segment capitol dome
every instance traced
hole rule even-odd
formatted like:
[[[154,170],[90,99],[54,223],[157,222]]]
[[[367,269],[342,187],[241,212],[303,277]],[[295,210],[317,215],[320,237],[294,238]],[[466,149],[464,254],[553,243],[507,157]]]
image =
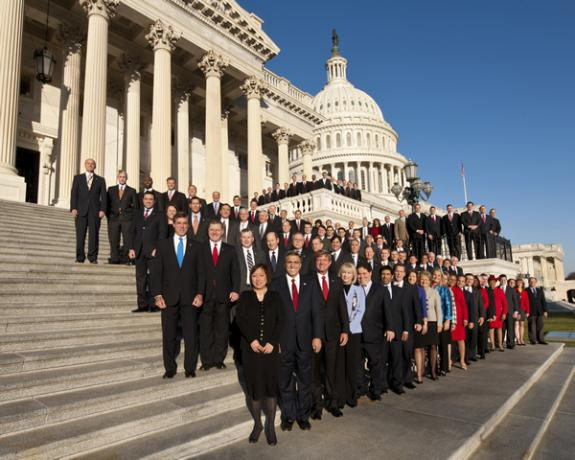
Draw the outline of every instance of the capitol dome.
[[[332,178],[345,180],[357,183],[360,189],[370,193],[391,195],[391,188],[395,182],[405,184],[403,166],[407,163],[407,159],[397,152],[398,135],[385,119],[379,106],[371,96],[354,86],[347,78],[347,60],[339,53],[339,40],[334,30],[331,55],[326,64],[327,82],[323,89],[314,97],[312,102],[314,109],[324,117],[324,121],[313,131],[316,150],[312,158],[312,166],[315,174],[320,174],[325,170]]]

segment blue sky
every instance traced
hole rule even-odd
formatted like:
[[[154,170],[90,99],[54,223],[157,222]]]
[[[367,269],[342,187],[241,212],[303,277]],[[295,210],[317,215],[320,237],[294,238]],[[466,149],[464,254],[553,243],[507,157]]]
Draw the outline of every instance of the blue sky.
[[[563,244],[566,273],[575,270],[575,211],[574,206],[575,158],[575,1],[569,0],[354,0],[239,0],[241,5],[264,19],[263,28],[281,48],[281,53],[266,65],[269,69],[289,79],[303,90],[315,95],[325,84],[324,64],[331,48],[331,29],[335,27],[340,37],[340,53],[348,59],[348,78],[357,87],[367,92],[379,103],[386,119],[400,135],[398,151],[418,162],[421,176],[434,184],[433,201],[441,205],[451,202],[459,206],[464,203],[459,164],[464,163],[470,199],[497,208],[503,227],[502,233],[514,243],[542,242]]]

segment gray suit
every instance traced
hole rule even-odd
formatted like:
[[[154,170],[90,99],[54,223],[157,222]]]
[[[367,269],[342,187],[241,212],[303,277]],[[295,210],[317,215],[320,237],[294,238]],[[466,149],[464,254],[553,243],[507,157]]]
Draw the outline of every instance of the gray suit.
[[[504,322],[503,323],[503,330],[507,332],[506,339],[506,343],[508,348],[513,348],[515,344],[515,318],[513,317],[514,313],[519,312],[520,307],[519,302],[518,296],[516,294],[515,290],[506,285],[504,290],[508,306],[508,313]],[[503,287],[500,288],[503,290]]]
[[[248,267],[246,258],[244,256],[243,247],[240,245],[236,247],[236,252],[240,273],[240,293],[251,289],[251,285],[247,283],[248,271]],[[264,253],[258,248],[254,244],[252,247],[252,253],[254,260],[254,264],[264,264],[266,261]]]
[[[406,249],[406,251],[409,246],[409,235],[407,229],[406,221],[399,218],[394,221],[394,234],[395,240],[402,240]]]

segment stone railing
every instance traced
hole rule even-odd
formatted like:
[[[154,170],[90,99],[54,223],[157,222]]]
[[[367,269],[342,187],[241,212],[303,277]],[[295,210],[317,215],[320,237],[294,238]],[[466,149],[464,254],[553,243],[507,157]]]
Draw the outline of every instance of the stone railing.
[[[304,194],[286,198],[281,200],[258,207],[258,209],[267,209],[271,206],[275,206],[278,213],[282,210],[286,210],[290,219],[295,211],[299,209],[306,220],[311,221],[318,219],[324,220],[328,219],[345,224],[351,220],[359,224],[364,216],[371,220],[371,205],[335,193],[326,189],[320,189]]]

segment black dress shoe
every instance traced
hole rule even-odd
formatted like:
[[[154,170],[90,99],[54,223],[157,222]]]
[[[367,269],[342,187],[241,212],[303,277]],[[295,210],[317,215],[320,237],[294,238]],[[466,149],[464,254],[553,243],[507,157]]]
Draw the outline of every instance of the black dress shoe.
[[[272,426],[271,430],[270,428],[265,430],[265,434],[268,445],[273,446],[277,445],[277,438],[275,432],[275,431]]]
[[[89,260],[90,264],[98,264],[98,261],[96,260],[90,260],[90,262]]]
[[[354,408],[357,406],[357,400],[355,399],[351,399],[353,400],[347,400],[346,403],[349,407]]]
[[[333,416],[337,418],[343,416],[343,412],[338,408],[334,408],[336,409],[332,409],[330,412]]]
[[[160,311],[160,308],[155,306],[153,306],[149,308],[148,311],[153,313],[156,312]]]
[[[414,382],[408,382],[404,384],[405,387],[410,389],[414,389],[417,387],[412,383]]]
[[[484,360],[486,359],[485,355],[481,355],[479,358],[479,359]]]
[[[508,345],[507,348],[509,349],[513,349],[516,347],[513,345]]]
[[[227,368],[225,364],[222,362],[215,364],[215,366],[216,368],[222,370],[220,369],[225,369]]]
[[[381,395],[372,393],[368,393],[368,398],[372,401],[381,401],[382,399]]]
[[[311,415],[311,419],[316,420],[321,420],[322,418],[322,411],[320,410],[314,410]]]
[[[133,313],[143,313],[148,311],[147,309],[137,308],[130,311]]]
[[[281,423],[281,430],[284,431],[291,431],[293,426],[293,424],[294,422],[290,420],[282,420]]]
[[[186,371],[185,374],[185,378],[195,378],[196,376],[196,375],[195,371],[190,372]]]
[[[534,341],[530,341],[531,346],[532,345],[536,345],[538,343]]]
[[[400,395],[404,394],[405,392],[406,391],[402,388],[400,387],[398,388],[392,388],[392,391],[397,394]]]
[[[469,361],[476,362],[477,360],[477,358],[475,357],[471,357],[470,356]]]
[[[548,342],[544,341],[541,341],[537,343],[540,343],[538,344],[544,345],[548,345]]]
[[[84,263],[85,261],[85,259],[77,259],[76,258],[75,263]]]
[[[176,371],[168,371],[164,373],[163,378],[164,379],[171,379],[176,375]]]
[[[386,388],[384,388],[381,392],[381,394],[386,394],[388,393],[388,389]]]
[[[307,420],[297,420],[297,423],[300,429],[305,431],[306,430],[311,430],[311,425],[309,421]]]
[[[200,370],[205,371],[207,371],[211,369],[212,367],[212,365],[210,364],[202,364],[200,368]]]

